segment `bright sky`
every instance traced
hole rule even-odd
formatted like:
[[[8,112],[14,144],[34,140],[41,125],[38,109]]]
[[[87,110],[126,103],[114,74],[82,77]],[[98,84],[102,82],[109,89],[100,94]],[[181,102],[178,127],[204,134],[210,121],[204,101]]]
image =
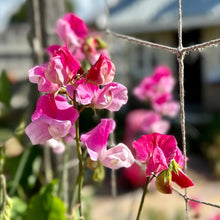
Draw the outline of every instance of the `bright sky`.
[[[4,30],[8,22],[10,17],[14,12],[18,10],[19,6],[25,1],[23,0],[0,0],[0,32]]]
[[[104,8],[105,1],[103,0],[72,0],[74,3],[76,10],[77,15],[79,16],[86,21],[87,20],[94,17],[97,13],[104,12],[105,9]],[[0,32],[4,30],[7,25],[11,15],[16,11],[17,11],[20,6],[25,0],[0,0]]]

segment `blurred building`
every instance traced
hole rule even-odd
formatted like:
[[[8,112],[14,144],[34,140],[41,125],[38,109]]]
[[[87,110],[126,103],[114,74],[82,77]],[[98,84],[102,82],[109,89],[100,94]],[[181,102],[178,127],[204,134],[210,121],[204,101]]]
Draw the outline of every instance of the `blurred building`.
[[[29,28],[27,23],[20,23],[18,24],[14,23],[16,24],[11,24],[5,31],[0,34],[0,71],[5,70],[6,70],[9,75],[13,80],[18,81],[23,80],[28,78],[28,70],[32,67],[33,63],[32,64],[31,49],[27,39]]]
[[[178,35],[177,35],[179,15],[178,14],[178,1],[174,0],[121,0],[111,8],[109,21],[111,30],[115,32],[125,34],[149,41],[174,47],[178,46]],[[220,47],[212,47],[200,52],[192,52],[185,57],[185,86],[186,94],[185,99],[186,103],[199,109],[214,110],[212,111],[220,110],[220,81]],[[113,52],[116,62],[121,63],[116,66],[126,67],[122,71],[122,77],[126,80],[127,85],[131,88],[140,81],[142,77],[151,74],[155,66],[163,64],[168,65],[177,75],[177,65],[176,56],[166,51],[159,49],[152,49],[135,44],[122,42],[122,40],[118,40],[118,43],[114,43],[113,48]],[[184,0],[182,3],[183,27],[183,46],[188,46],[208,41],[220,37],[220,4],[219,0]],[[129,77],[124,78],[127,73]]]

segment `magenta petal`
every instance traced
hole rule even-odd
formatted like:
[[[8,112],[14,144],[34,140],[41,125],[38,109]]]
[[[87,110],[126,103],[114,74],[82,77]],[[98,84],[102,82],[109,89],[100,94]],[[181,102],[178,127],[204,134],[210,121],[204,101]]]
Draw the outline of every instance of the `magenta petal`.
[[[112,82],[114,78],[115,72],[115,67],[114,65],[108,57],[102,54],[101,54],[98,60],[97,61],[91,68],[88,72],[87,78],[92,81],[100,85],[106,85]]]
[[[71,121],[72,125],[73,125],[79,116],[79,114],[77,110],[71,105],[67,102],[66,98],[60,95],[56,95],[55,99],[53,95],[42,95],[38,100],[36,109],[33,115],[32,116],[32,121],[37,119],[43,114],[48,116],[51,118],[59,120],[67,120]]]
[[[108,150],[103,151],[99,158],[100,162],[105,166],[111,169],[118,169],[122,167],[126,167],[127,168],[131,166],[134,162],[134,158],[131,152],[126,145],[125,145],[121,143],[113,147]]]
[[[76,92],[76,100],[79,104],[86,105],[90,104],[93,98],[96,94],[96,93],[99,88],[97,86],[90,82],[86,82],[86,79],[84,78],[81,79],[75,82],[75,84],[77,87],[72,86],[74,85],[68,84],[66,88],[68,93],[72,99],[73,98],[73,94],[75,90]]]
[[[142,162],[146,162],[153,151],[154,147],[154,143],[153,141],[154,137],[151,135],[143,135],[142,137],[137,140],[132,143],[132,144],[135,149],[137,153],[137,159],[141,161]]]
[[[168,169],[168,165],[166,161],[166,157],[164,155],[163,151],[158,147],[157,147],[153,150],[152,154],[151,158],[150,156],[148,163],[147,161],[146,174],[148,176],[153,175],[151,174],[155,172],[157,173],[162,171]]]
[[[97,157],[100,152],[104,149],[106,149],[107,142],[109,134],[115,129],[115,124],[114,120],[110,119],[102,119],[100,123],[93,129],[87,133],[81,135],[81,140],[86,146],[92,160],[97,160]]]
[[[174,157],[176,153],[177,147],[177,142],[175,138],[173,136],[169,135],[165,135],[157,133],[154,133],[156,143],[155,144],[159,146],[162,150],[166,158],[167,162],[168,165],[170,162]]]
[[[190,178],[180,169],[178,169],[178,174],[176,174],[173,170],[172,173],[172,181],[179,185],[181,188],[185,188],[193,186],[194,184]]]

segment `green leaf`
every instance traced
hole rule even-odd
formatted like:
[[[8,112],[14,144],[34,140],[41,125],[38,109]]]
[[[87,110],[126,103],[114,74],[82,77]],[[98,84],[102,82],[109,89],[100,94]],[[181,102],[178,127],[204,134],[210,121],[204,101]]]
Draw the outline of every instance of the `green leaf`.
[[[54,191],[56,186],[56,184],[53,180],[53,182],[44,187],[37,195],[33,196],[28,207],[28,209],[25,218],[27,220],[37,220],[41,219],[50,220],[65,220],[65,212],[66,210],[63,201],[58,198],[58,197],[54,195]]]
[[[10,83],[7,76],[6,71],[3,70],[0,75],[0,102],[2,102],[7,106],[9,107],[10,105],[11,94],[11,90]]]
[[[23,219],[24,214],[27,208],[27,204],[22,200],[18,197],[13,197],[12,200],[13,200],[13,204],[11,212],[11,219]]]

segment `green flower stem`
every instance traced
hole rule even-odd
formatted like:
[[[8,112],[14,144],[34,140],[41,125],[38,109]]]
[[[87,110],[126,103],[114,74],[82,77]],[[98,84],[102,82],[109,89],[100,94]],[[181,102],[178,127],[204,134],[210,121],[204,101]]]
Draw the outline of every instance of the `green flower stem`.
[[[79,170],[77,182],[78,188],[78,202],[80,206],[79,207],[79,213],[81,217],[82,215],[82,200],[81,196],[83,181],[83,171],[84,173],[83,167],[82,152],[80,144],[79,129],[79,120],[78,118],[75,125],[76,127],[76,139],[75,137],[76,143],[78,156],[79,162]]]
[[[77,182],[78,194],[79,212],[80,217],[82,217],[82,198],[81,193],[82,195],[83,176],[84,175],[83,162],[82,150],[80,144],[80,134],[79,121],[79,117],[75,123],[76,136],[75,137],[76,144],[78,157],[79,163],[79,170]],[[75,90],[73,96],[74,107],[77,111],[78,109],[78,107],[76,101],[76,97]],[[73,195],[73,201],[75,197]],[[75,195],[75,192],[74,193]]]
[[[140,215],[142,210],[145,198],[145,196],[148,190],[148,186],[150,182],[152,179],[151,177],[147,177],[143,190],[143,192],[141,200],[139,207],[139,208],[136,220],[139,220],[140,219]]]

